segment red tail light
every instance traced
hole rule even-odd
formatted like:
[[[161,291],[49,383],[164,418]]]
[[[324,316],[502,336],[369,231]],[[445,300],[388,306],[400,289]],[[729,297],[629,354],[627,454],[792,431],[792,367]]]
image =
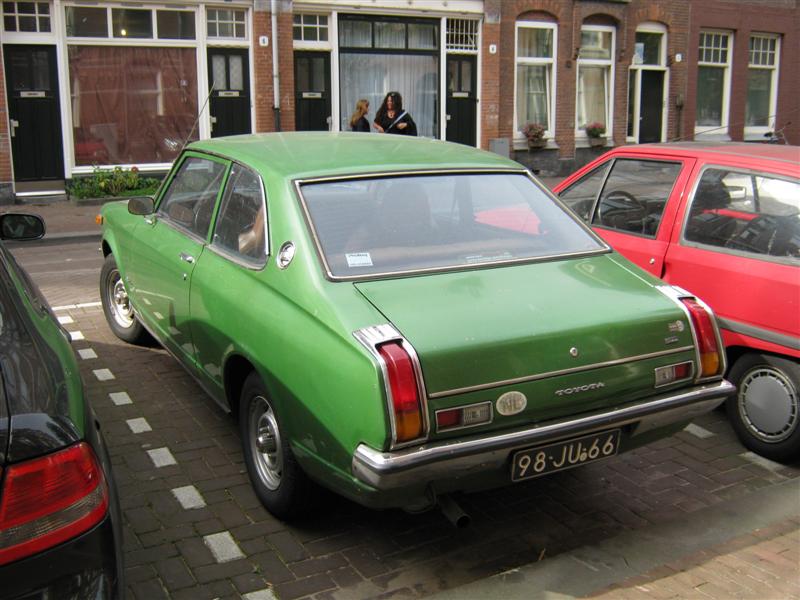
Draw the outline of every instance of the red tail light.
[[[389,342],[378,347],[378,351],[386,364],[396,431],[396,442],[402,442],[411,440],[421,437],[423,433],[423,419],[417,381],[411,358],[399,342]]]
[[[699,303],[693,298],[681,298],[683,303],[689,311],[696,335],[699,348],[701,363],[701,376],[706,377],[718,374],[720,370],[721,362],[715,329],[711,314]]]
[[[91,448],[84,442],[52,454],[7,467],[5,474],[5,482],[0,495],[0,565],[37,553],[66,541],[88,530],[102,520],[108,509],[108,488],[103,473]]]

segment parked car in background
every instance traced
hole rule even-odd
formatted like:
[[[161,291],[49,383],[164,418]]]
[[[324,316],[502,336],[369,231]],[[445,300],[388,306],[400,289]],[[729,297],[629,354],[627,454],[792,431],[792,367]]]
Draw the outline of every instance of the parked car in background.
[[[732,425],[744,445],[763,456],[782,462],[800,457],[800,213],[800,148],[794,146],[736,143],[672,143],[619,147],[607,153],[560,183],[555,189],[560,198],[617,250],[652,274],[698,295],[718,313],[728,360],[728,379],[739,388],[726,404]]]
[[[0,247],[0,598],[123,598],[122,533],[119,508],[108,456],[96,417],[83,391],[80,374],[68,333],[62,328],[39,291],[5,247]],[[44,236],[44,223],[37,215],[0,214],[0,237],[4,240],[32,240]]]
[[[516,162],[460,145],[417,138],[352,134],[298,133],[231,137],[194,143],[178,158],[158,197],[104,205],[102,213],[104,263],[99,288],[109,326],[123,340],[137,342],[149,333],[159,340],[225,409],[237,414],[246,465],[256,493],[268,509],[280,517],[296,516],[314,496],[313,481],[367,506],[424,510],[452,492],[503,485],[609,457],[679,430],[693,417],[717,406],[734,388],[722,378],[724,358],[714,315],[701,301],[646,274],[607,246]]]

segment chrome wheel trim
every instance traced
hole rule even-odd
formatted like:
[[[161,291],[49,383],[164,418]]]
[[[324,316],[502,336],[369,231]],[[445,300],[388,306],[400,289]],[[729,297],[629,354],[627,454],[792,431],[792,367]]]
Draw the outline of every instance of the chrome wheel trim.
[[[248,434],[251,453],[259,478],[267,488],[274,491],[280,486],[283,467],[283,456],[281,442],[281,436],[275,413],[266,398],[259,395],[252,399],[250,406]]]
[[[108,303],[114,321],[122,328],[126,329],[131,327],[134,322],[134,312],[131,306],[127,292],[118,270],[113,270],[109,275],[107,282],[107,287],[106,291]]]
[[[759,366],[747,372],[742,378],[737,396],[739,412],[748,431],[759,440],[769,443],[778,443],[792,435],[800,421],[800,399],[794,385],[780,370],[767,366]]]

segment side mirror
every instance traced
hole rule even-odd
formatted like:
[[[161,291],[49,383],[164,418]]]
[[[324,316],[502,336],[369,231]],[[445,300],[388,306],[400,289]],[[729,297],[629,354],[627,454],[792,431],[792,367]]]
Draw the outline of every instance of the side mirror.
[[[7,213],[0,215],[0,239],[9,240],[27,241],[41,239],[45,233],[45,224],[42,218],[38,215],[18,213]]]
[[[128,211],[130,214],[146,216],[152,214],[154,211],[154,198],[147,196],[143,196],[139,197],[133,197],[128,200]]]

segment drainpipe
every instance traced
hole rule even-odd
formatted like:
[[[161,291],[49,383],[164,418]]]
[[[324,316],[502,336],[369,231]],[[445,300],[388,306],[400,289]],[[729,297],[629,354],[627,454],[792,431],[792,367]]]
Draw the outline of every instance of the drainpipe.
[[[277,14],[278,8],[278,0],[271,0],[271,23],[273,66],[273,81],[274,99],[273,106],[275,131],[281,131],[280,116],[280,89],[278,40],[278,18]]]

